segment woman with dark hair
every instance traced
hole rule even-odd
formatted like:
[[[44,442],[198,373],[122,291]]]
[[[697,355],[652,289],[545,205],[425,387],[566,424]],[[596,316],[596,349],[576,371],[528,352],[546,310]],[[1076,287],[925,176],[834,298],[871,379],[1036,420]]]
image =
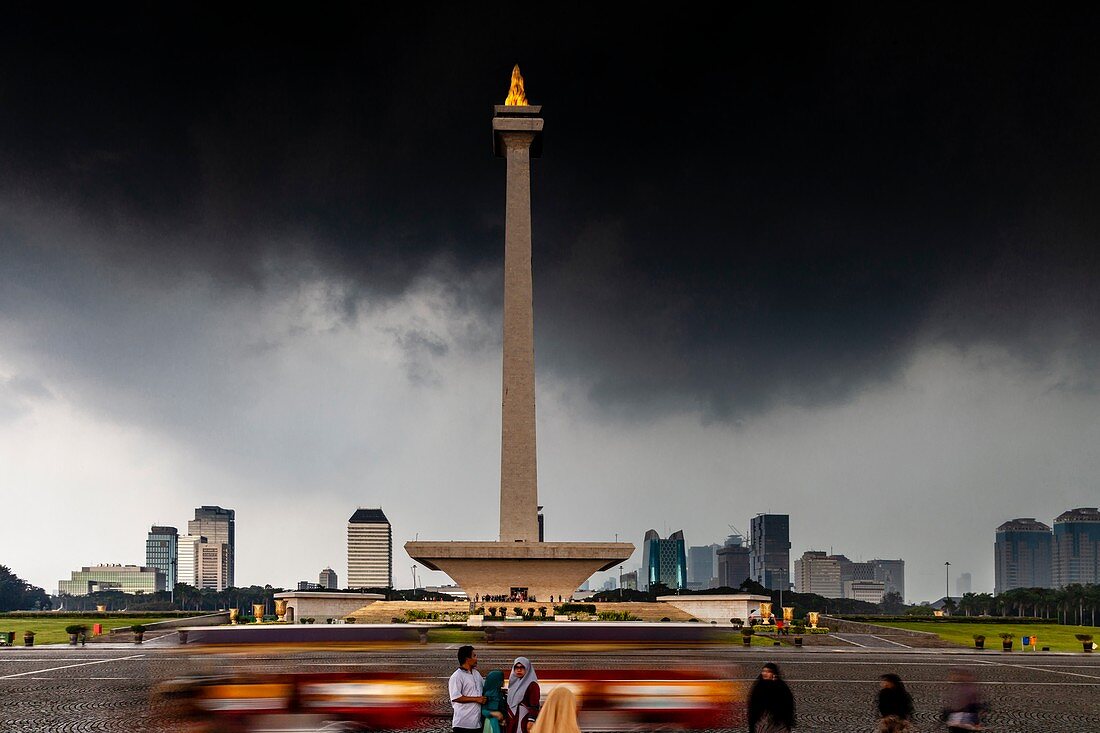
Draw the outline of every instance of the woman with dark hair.
[[[877,702],[880,719],[879,733],[908,733],[913,713],[912,699],[899,676],[892,673],[880,675],[880,688]]]
[[[795,714],[793,694],[781,675],[778,666],[773,663],[766,663],[754,684],[749,695],[748,708],[748,733],[788,733],[795,725]]]

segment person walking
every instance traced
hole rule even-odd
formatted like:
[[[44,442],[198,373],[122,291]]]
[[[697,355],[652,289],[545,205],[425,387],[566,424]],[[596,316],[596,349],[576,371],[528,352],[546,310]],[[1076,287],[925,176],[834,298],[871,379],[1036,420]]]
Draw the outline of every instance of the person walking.
[[[459,666],[450,677],[448,684],[448,691],[453,710],[452,726],[455,733],[481,733],[483,725],[481,707],[486,701],[483,691],[484,681],[477,669],[477,655],[472,645],[462,645],[457,654]]]
[[[783,680],[778,666],[773,663],[766,663],[750,691],[748,706],[748,733],[787,733],[795,727],[795,709],[793,695],[787,683]]]
[[[973,676],[969,671],[960,669],[952,671],[949,677],[952,684],[948,694],[948,699],[942,714],[942,718],[951,733],[960,733],[967,731],[983,730],[981,719],[986,707],[982,700]]]
[[[486,675],[483,690],[483,695],[486,700],[481,709],[485,724],[484,733],[502,733],[502,725],[504,724],[506,708],[503,687],[504,677],[502,672],[498,670],[493,670]]]
[[[880,719],[879,726],[879,733],[908,733],[913,715],[913,706],[912,699],[899,676],[892,673],[880,675],[880,689],[878,693],[877,704]]]
[[[567,687],[561,686],[553,689],[548,696],[546,702],[542,707],[532,729],[532,733],[580,733],[577,717],[577,706],[575,694]]]
[[[508,717],[506,733],[528,733],[530,727],[538,714],[541,700],[541,693],[535,668],[526,657],[517,657],[514,661],[508,684],[507,695]]]

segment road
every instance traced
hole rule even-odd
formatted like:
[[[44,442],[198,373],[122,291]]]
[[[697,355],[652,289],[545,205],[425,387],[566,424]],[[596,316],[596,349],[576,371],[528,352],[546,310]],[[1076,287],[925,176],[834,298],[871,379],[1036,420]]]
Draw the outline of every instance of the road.
[[[797,700],[799,731],[843,732],[876,730],[873,705],[878,676],[886,671],[900,673],[914,697],[919,731],[943,730],[936,720],[940,704],[948,689],[948,670],[962,666],[974,672],[992,709],[988,723],[992,730],[1046,733],[1100,730],[1100,655],[884,649],[850,647],[843,649],[781,649],[753,648],[595,652],[528,651],[536,667],[585,669],[600,668],[662,668],[678,665],[715,667],[748,684],[764,661],[777,661],[791,685]],[[391,669],[414,672],[438,685],[453,670],[455,649],[451,644],[373,652],[301,652],[291,655],[255,651],[233,656],[213,656],[185,647],[131,646],[119,647],[0,649],[0,731],[153,731],[178,729],[149,704],[151,690],[159,683],[188,672],[222,672],[345,671]],[[509,666],[516,651],[490,647],[479,648],[481,671]],[[446,700],[440,699],[433,717],[424,719],[422,730],[449,731]],[[723,731],[737,730],[738,721],[731,715]]]

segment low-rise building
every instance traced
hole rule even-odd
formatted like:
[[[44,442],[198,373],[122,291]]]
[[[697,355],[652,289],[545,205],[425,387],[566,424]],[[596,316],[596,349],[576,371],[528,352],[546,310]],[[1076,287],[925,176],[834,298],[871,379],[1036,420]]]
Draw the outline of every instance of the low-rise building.
[[[77,571],[71,571],[71,579],[59,581],[59,593],[63,595],[82,596],[101,591],[118,591],[129,594],[150,594],[166,590],[166,574],[157,568],[132,565],[109,564],[84,567]]]
[[[881,603],[886,592],[886,586],[884,582],[871,580],[849,580],[844,583],[844,597],[847,598],[877,604]]]

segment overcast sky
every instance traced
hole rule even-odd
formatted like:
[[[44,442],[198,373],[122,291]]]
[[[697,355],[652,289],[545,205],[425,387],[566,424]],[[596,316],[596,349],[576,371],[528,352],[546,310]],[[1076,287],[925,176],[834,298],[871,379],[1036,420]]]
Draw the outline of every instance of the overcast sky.
[[[283,9],[262,5],[230,13],[221,9],[11,16],[0,34],[0,483],[7,518],[0,536],[0,562],[51,593],[73,568],[100,562],[141,563],[150,524],[184,526],[200,503],[237,509],[237,582],[290,586],[330,566],[346,579],[345,523],[357,505],[382,506],[394,526],[396,584],[409,586],[411,562],[399,546],[412,539],[494,539],[497,531],[504,164],[491,153],[490,105],[504,101],[512,65],[520,62],[531,101],[545,106],[544,156],[532,169],[540,494],[551,540],[624,539],[639,543],[645,530],[684,531],[690,545],[714,543],[761,511],[791,514],[792,560],[808,549],[906,560],[909,600],[943,596],[945,560],[992,591],[994,527],[1018,515],[1049,522],[1063,510],[1100,502],[1100,142],[1100,61],[1096,17],[966,17],[916,8],[907,16],[745,14],[721,25],[707,17],[470,14],[464,7],[397,15],[366,8]]]

